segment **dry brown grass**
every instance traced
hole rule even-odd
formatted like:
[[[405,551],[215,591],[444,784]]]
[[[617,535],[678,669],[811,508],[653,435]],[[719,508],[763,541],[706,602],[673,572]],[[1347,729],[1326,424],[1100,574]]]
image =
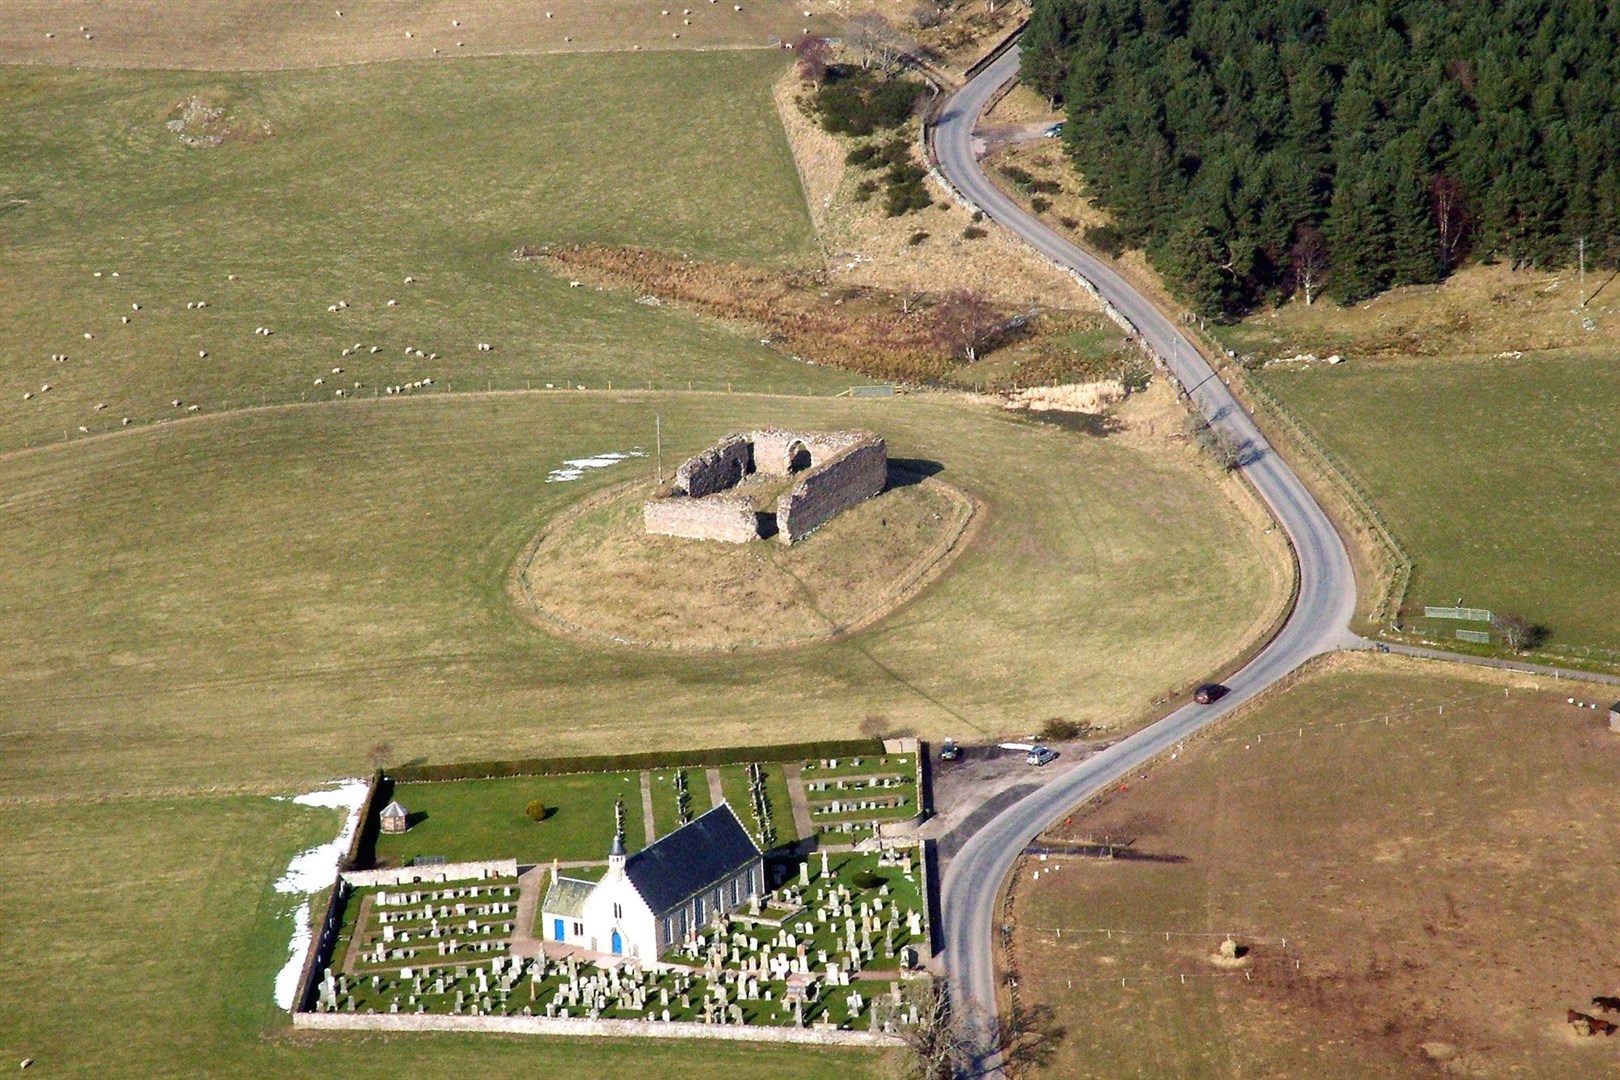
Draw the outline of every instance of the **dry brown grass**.
[[[1490,357],[1504,354],[1580,348],[1620,349],[1620,285],[1607,274],[1588,274],[1588,307],[1579,309],[1577,271],[1514,270],[1501,266],[1468,265],[1439,285],[1402,287],[1348,308],[1324,299],[1309,307],[1297,301],[1275,311],[1259,313],[1222,332],[1222,337],[1256,360],[1267,360],[1308,351],[1324,356],[1336,352],[1351,360],[1408,357]],[[1582,318],[1591,318],[1593,329],[1585,329]]]
[[[814,33],[836,33],[842,19],[825,0],[750,0],[737,12],[733,3],[653,0],[336,0],[325,4],[288,0],[122,0],[114,6],[95,0],[6,0],[0,7],[0,63],[70,64],[84,66],[267,70],[434,57],[643,49],[759,48],[800,38],[807,27]]]
[[[1566,1037],[1564,1011],[1616,990],[1613,966],[1594,942],[1608,940],[1618,871],[1606,841],[1620,823],[1611,793],[1620,781],[1620,739],[1605,730],[1601,713],[1571,708],[1564,698],[1603,692],[1593,687],[1365,654],[1327,660],[1294,686],[1159,763],[1059,826],[1058,839],[1108,836],[1144,859],[1032,861],[1018,872],[1015,953],[1022,1004],[1049,1003],[1067,1034],[1040,1075],[1407,1076],[1427,1073],[1437,1052],[1465,1075],[1610,1076],[1620,1073],[1620,1043]],[[1250,948],[1245,972],[1219,971],[1208,957],[1228,931]]]
[[[1062,310],[1017,324],[1009,320],[1028,311],[1002,306],[995,316],[1010,326],[990,339],[992,363],[963,364],[942,324],[942,295],[873,286],[852,286],[829,272],[698,261],[638,248],[585,245],[561,245],[520,251],[519,258],[536,260],[561,277],[634,292],[643,303],[657,306],[667,304],[755,327],[776,347],[810,363],[834,365],[875,378],[911,382],[941,380],[976,385],[982,382],[1012,386],[1051,381],[1060,376],[1100,365],[1118,371],[1122,336],[1100,315]]]
[[[564,514],[548,525],[525,558],[521,572],[524,599],[543,626],[607,642],[662,648],[725,650],[806,644],[874,623],[913,596],[963,550],[974,507],[971,499],[945,484],[896,471],[898,485],[833,519],[810,537],[790,546],[771,540],[736,545],[650,535],[642,529],[641,504],[654,490],[646,481],[619,487]]]
[[[940,292],[966,287],[1003,304],[1096,313],[1099,307],[1077,283],[1007,232],[986,223],[986,237],[965,238],[962,231],[974,224],[968,211],[954,202],[943,188],[930,179],[928,188],[936,204],[927,210],[889,218],[877,198],[864,202],[854,198],[857,185],[871,173],[845,165],[845,154],[858,142],[829,135],[804,111],[802,86],[790,70],[776,85],[776,102],[834,281],[893,290]],[[919,244],[911,241],[917,232],[928,234]],[[922,164],[914,149],[913,162]]]

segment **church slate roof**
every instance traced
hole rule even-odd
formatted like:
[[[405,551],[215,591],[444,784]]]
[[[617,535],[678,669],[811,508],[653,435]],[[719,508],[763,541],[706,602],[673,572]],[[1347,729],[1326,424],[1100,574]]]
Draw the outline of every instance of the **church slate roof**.
[[[585,902],[595,888],[597,883],[558,875],[551,884],[541,905],[542,913],[581,919]]]
[[[628,858],[625,864],[625,874],[656,915],[660,915],[700,892],[732,877],[760,856],[761,852],[728,804],[722,803]]]

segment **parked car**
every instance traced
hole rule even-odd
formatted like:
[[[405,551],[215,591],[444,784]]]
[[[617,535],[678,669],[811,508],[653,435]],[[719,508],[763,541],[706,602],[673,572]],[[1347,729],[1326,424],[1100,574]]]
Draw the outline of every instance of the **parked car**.
[[[1036,766],[1043,766],[1056,759],[1059,754],[1049,748],[1037,744],[1028,752],[1026,760],[1029,765]]]
[[[1220,684],[1207,683],[1198,687],[1195,691],[1193,697],[1194,702],[1198,704],[1209,704],[1223,696],[1228,690]]]
[[[1043,134],[1044,137],[1051,138],[1055,138],[1061,136],[1064,126],[1063,122],[1058,122],[1047,129]]]
[[[953,761],[958,759],[961,755],[961,748],[950,738],[946,738],[941,747],[939,756],[941,761]]]

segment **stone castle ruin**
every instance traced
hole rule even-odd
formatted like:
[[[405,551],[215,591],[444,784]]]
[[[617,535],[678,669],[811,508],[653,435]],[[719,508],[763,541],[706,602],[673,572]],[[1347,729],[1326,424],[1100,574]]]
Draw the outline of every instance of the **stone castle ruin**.
[[[887,454],[884,440],[867,431],[797,432],[768,429],[729,435],[680,466],[671,487],[643,505],[644,526],[649,534],[742,543],[772,536],[790,544],[806,536],[838,514],[884,491],[887,478]]]

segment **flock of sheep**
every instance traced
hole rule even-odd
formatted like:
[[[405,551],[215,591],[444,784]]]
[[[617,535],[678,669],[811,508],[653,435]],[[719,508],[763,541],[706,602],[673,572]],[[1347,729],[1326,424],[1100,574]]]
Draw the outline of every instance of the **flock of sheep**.
[[[391,396],[432,388],[436,380],[427,376],[412,381],[386,385],[380,388],[380,393]],[[341,350],[341,358],[380,354],[382,346],[357,342]],[[439,360],[440,354],[407,345],[404,349],[405,356],[430,362]],[[202,410],[200,404],[187,402],[180,397],[169,400],[170,407],[193,414]],[[366,385],[363,381],[351,379],[352,387],[336,387],[333,393],[336,398],[347,398]],[[26,403],[53,391],[55,384],[45,381],[37,391],[25,391],[21,397]],[[318,388],[326,387],[328,376],[342,376],[346,369],[340,365],[313,379],[313,385]],[[209,302],[204,299],[186,302],[186,310],[195,312],[209,309]],[[328,313],[337,314],[351,307],[346,299],[327,306]],[[257,326],[253,332],[255,336],[269,338],[276,332],[268,326]],[[50,353],[50,361],[59,364],[69,363],[68,353]],[[478,342],[475,347],[479,353],[493,352],[493,343]],[[139,301],[130,303],[130,310],[138,314],[146,310]],[[93,407],[93,412],[100,414],[108,408],[107,402],[98,402]],[[87,331],[82,335],[87,342],[96,340],[95,331]],[[91,434],[90,425],[82,424],[77,427],[81,434]],[[388,299],[384,307],[398,308],[398,300]],[[205,349],[197,351],[199,359],[208,359],[209,351]],[[120,325],[131,325],[131,316],[122,315]],[[120,426],[131,426],[132,418],[121,417]],[[109,279],[121,278],[120,272],[113,271],[105,275]],[[403,283],[410,285],[416,282],[415,276],[406,276]],[[232,274],[226,278],[230,282],[239,281],[238,275]],[[93,276],[98,279],[104,277],[104,271],[94,271]]]

